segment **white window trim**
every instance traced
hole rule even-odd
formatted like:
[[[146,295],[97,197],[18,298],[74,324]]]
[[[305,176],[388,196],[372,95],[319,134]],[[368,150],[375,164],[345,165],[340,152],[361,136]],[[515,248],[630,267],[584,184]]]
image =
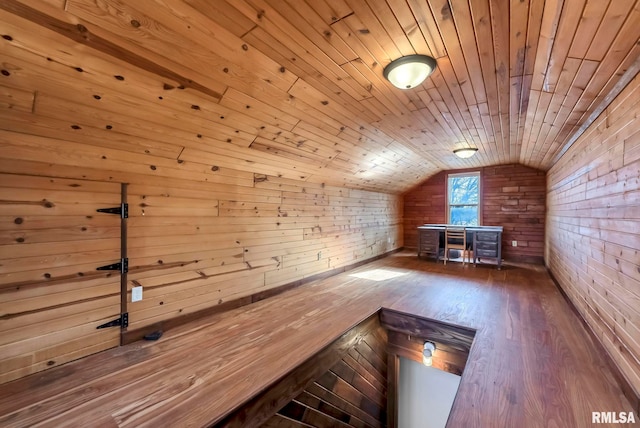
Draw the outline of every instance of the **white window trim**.
[[[473,171],[471,172],[457,173],[453,173],[447,174],[446,179],[446,204],[447,208],[446,215],[446,222],[449,223],[451,222],[451,209],[450,198],[449,179],[452,177],[457,177],[478,176],[478,204],[463,204],[466,205],[477,205],[478,209],[477,210],[478,217],[477,221],[478,225],[482,225],[482,211],[481,207],[482,193],[482,184],[481,175],[480,171]],[[457,207],[457,204],[452,205]]]

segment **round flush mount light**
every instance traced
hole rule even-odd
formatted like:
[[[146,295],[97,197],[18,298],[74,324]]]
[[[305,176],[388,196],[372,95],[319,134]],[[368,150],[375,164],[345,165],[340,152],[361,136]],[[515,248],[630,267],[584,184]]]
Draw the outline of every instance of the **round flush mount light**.
[[[409,89],[419,85],[433,72],[436,67],[436,59],[426,55],[415,54],[402,57],[395,60],[390,63],[384,68],[383,75],[388,80],[395,86],[400,89]]]
[[[478,148],[474,148],[470,147],[468,148],[462,148],[454,150],[453,151],[454,154],[460,158],[466,159],[472,157],[478,150]]]

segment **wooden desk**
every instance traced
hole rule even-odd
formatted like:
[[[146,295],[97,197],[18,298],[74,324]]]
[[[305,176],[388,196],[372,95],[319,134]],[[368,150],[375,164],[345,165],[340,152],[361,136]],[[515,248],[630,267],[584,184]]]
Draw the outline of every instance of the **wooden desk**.
[[[502,226],[486,226],[484,227],[470,228],[473,232],[473,244],[474,266],[482,258],[495,258],[497,263],[497,269],[500,270],[502,261],[501,250],[502,234],[503,230]]]
[[[470,226],[466,227],[467,235],[467,241],[472,243],[471,247],[474,257],[474,266],[483,258],[491,258],[496,259],[498,271],[501,269],[501,246],[503,226]],[[429,243],[428,234],[438,230],[440,236],[440,244],[436,249],[444,248],[444,231],[447,226],[455,226],[457,225],[437,224],[426,224],[418,227],[418,256],[424,252],[433,252],[432,245]]]

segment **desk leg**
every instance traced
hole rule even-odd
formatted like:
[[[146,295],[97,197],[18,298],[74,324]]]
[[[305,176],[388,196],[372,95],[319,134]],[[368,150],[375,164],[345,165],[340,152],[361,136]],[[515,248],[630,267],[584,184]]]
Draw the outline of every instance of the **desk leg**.
[[[498,257],[497,262],[497,269],[500,270],[501,270],[501,254],[502,238],[502,234],[500,233],[498,234],[497,247],[497,254]]]
[[[473,238],[473,250],[474,260],[473,262],[474,268],[477,267],[477,262],[478,256],[477,258],[476,241],[476,234],[474,231]]]

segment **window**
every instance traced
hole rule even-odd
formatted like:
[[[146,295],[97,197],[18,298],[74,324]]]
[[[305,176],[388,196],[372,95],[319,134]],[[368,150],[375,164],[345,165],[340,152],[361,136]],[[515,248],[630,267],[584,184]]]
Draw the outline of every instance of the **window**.
[[[447,206],[448,210],[448,223],[456,225],[473,226],[479,225],[480,211],[480,172],[474,172],[472,173],[449,174],[447,182],[448,192]]]

